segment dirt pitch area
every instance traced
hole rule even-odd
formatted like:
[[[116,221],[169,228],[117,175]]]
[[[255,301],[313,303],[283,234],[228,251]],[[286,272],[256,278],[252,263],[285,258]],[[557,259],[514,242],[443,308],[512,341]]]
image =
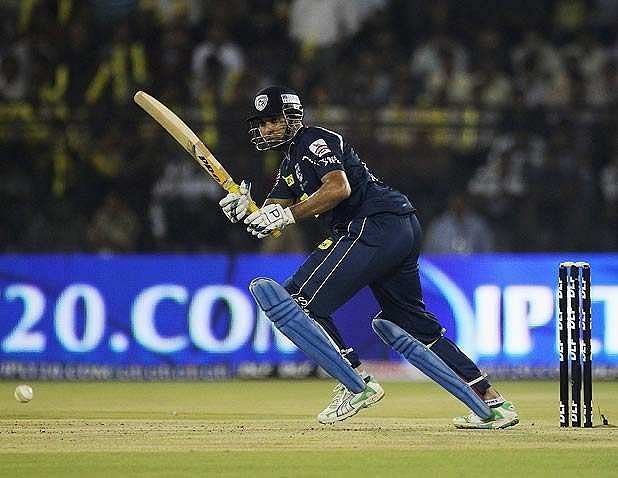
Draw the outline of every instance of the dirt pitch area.
[[[14,382],[0,382],[0,476],[90,477],[241,476],[261,477],[284,476],[397,476],[402,475],[475,477],[484,472],[496,477],[576,476],[583,477],[617,476],[618,464],[618,428],[598,426],[592,429],[560,429],[557,425],[557,382],[503,382],[496,386],[515,402],[521,416],[520,426],[500,431],[463,431],[452,428],[451,417],[467,412],[463,406],[432,383],[385,383],[386,397],[378,405],[334,426],[321,426],[314,418],[328,402],[333,381],[241,381],[206,383],[33,383],[34,401],[22,405],[13,399]],[[595,426],[600,424],[599,410],[613,422],[618,422],[618,382],[600,382],[595,384]]]

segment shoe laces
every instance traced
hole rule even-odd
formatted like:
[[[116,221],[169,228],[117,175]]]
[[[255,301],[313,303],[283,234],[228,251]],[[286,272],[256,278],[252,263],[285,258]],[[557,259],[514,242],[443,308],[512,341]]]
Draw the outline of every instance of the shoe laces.
[[[332,406],[338,406],[343,400],[347,391],[347,389],[343,384],[339,383],[334,387],[333,391],[333,395]]]
[[[469,422],[476,421],[481,421],[481,419],[475,412],[471,411],[470,412],[467,417],[467,419]]]

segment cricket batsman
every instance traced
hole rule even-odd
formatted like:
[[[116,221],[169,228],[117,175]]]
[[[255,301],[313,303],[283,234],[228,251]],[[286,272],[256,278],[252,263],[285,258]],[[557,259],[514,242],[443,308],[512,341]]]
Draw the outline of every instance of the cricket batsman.
[[[248,120],[250,140],[259,151],[274,149],[280,151],[282,161],[272,190],[260,210],[249,214],[250,184],[243,180],[239,193],[230,193],[219,202],[224,213],[232,223],[243,221],[249,233],[262,239],[299,221],[318,217],[329,225],[330,235],[310,255],[302,266],[281,285],[270,279],[258,278],[251,282],[250,290],[258,305],[281,332],[338,381],[332,401],[317,417],[320,423],[333,423],[343,420],[376,403],[384,397],[384,389],[363,367],[356,351],[346,343],[330,315],[365,286],[370,286],[382,310],[372,321],[373,330],[384,342],[397,350],[404,358],[463,402],[471,411],[469,415],[457,417],[452,421],[457,428],[496,429],[515,425],[520,421],[513,404],[502,397],[491,385],[486,375],[444,334],[445,330],[423,302],[418,263],[421,240],[421,228],[413,206],[406,196],[384,184],[372,174],[343,136],[326,128],[303,125],[303,106],[297,93],[285,87],[271,86],[256,93]]]

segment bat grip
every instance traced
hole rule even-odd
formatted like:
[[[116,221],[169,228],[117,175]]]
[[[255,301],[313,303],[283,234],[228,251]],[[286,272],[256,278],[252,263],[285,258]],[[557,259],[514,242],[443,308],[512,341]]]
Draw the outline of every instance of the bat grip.
[[[231,184],[224,183],[222,186],[228,193],[235,193],[240,194],[240,185],[234,182],[229,183]]]

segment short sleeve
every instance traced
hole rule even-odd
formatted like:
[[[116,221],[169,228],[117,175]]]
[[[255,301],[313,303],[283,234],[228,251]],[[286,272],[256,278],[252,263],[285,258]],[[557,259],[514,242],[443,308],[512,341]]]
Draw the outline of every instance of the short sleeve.
[[[341,142],[334,137],[325,136],[317,138],[312,142],[308,146],[307,156],[317,175],[321,178],[326,174],[335,170],[345,170],[343,163],[343,148]]]

